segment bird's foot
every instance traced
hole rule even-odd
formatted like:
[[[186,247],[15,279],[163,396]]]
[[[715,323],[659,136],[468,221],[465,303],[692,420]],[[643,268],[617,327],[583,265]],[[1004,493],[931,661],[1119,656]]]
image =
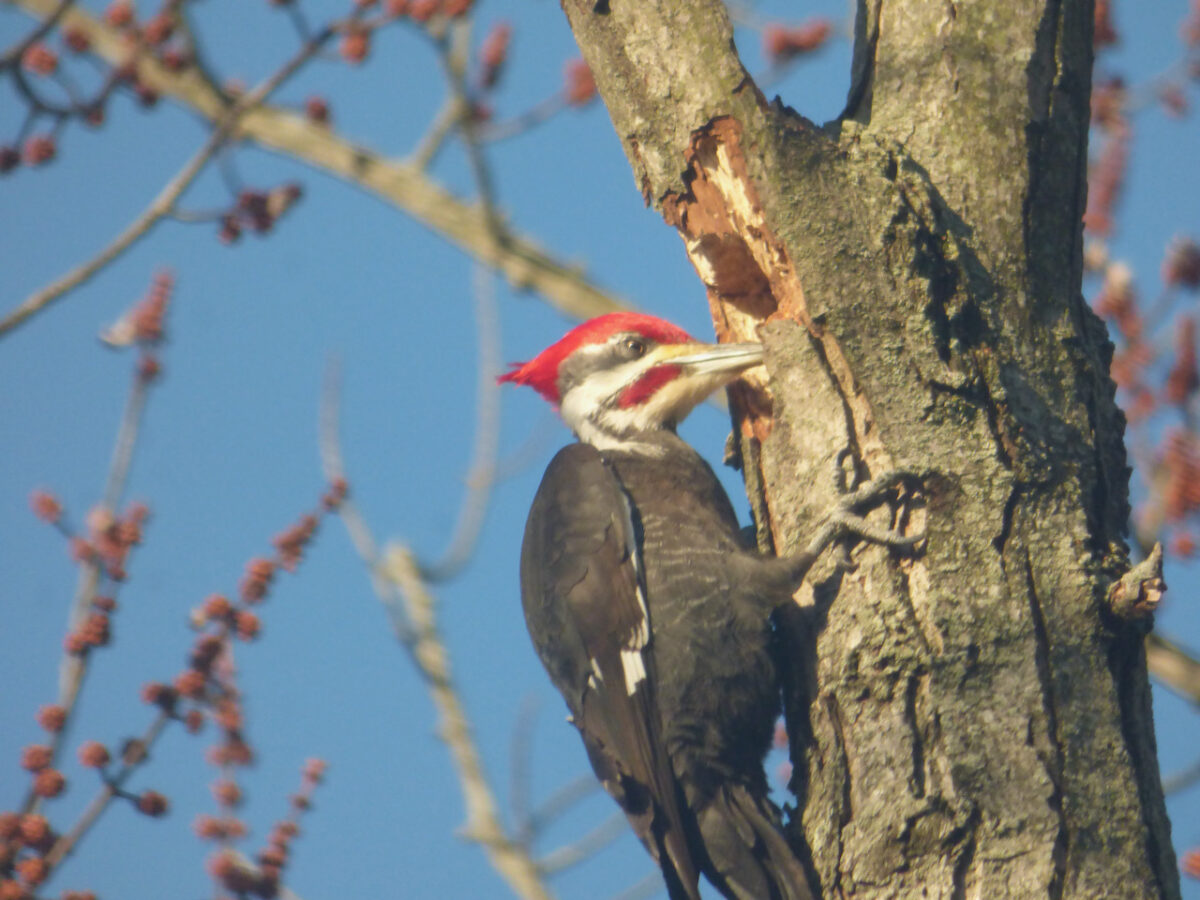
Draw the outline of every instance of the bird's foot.
[[[899,489],[923,487],[926,473],[907,469],[896,469],[876,477],[852,490],[844,491],[839,503],[829,515],[828,521],[834,530],[834,538],[856,537],[898,550],[912,551],[925,539],[925,533],[907,534],[877,525],[867,520],[862,514],[900,496]]]
[[[786,566],[787,576],[793,585],[799,584],[825,549],[836,543],[841,551],[840,568],[850,571],[857,567],[850,555],[851,538],[858,538],[905,553],[915,553],[926,536],[924,530],[909,535],[902,530],[914,495],[920,492],[932,473],[906,469],[893,470],[852,488],[847,487],[843,456],[838,458],[838,488],[841,495],[838,503],[825,518],[805,549],[781,558]],[[890,504],[900,528],[890,528],[868,521],[866,514],[885,504]]]
[[[854,570],[855,564],[849,555],[850,545],[843,538],[857,538],[908,553],[912,553],[925,538],[925,533],[908,534],[878,525],[867,520],[864,514],[892,500],[900,500],[900,488],[920,488],[926,479],[923,473],[905,469],[890,471],[852,489],[846,489],[843,471],[839,463],[839,488],[842,493],[839,503],[828,515],[804,551],[792,557],[793,580],[799,580],[822,552],[833,543],[841,541],[842,558],[839,565],[848,570]]]

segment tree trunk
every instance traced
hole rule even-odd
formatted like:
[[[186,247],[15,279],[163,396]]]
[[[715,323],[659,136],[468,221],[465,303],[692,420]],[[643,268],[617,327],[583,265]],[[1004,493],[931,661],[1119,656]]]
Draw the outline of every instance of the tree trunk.
[[[928,530],[926,553],[903,561],[876,547],[856,550],[857,569],[840,576],[827,566],[782,622],[794,662],[787,709],[800,804],[791,835],[829,897],[1154,897],[1180,896],[1158,771],[1140,624],[1114,616],[1106,601],[1109,585],[1128,568],[1122,536],[1128,516],[1123,417],[1114,405],[1106,331],[1081,298],[1081,241],[1092,52],[1092,4],[1083,0],[881,0],[859,5],[850,100],[844,117],[822,128],[762,96],[737,57],[727,13],[716,0],[563,0],[644,196],[682,236],[723,338],[765,340],[771,383],[737,396],[744,469],[766,503],[759,521],[780,549],[798,546],[836,499],[839,460],[859,477],[900,467],[929,470],[923,502],[907,525]]]

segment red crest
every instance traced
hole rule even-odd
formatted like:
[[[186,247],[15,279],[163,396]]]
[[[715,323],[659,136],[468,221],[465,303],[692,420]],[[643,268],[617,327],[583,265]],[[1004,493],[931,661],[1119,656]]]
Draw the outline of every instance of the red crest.
[[[630,332],[637,333],[659,344],[673,344],[693,342],[693,338],[677,326],[656,317],[637,313],[618,312],[598,316],[576,327],[528,362],[511,364],[511,371],[498,377],[498,383],[508,382],[532,387],[551,403],[558,405],[561,400],[557,385],[559,369],[562,362],[581,346],[603,342],[615,333]]]

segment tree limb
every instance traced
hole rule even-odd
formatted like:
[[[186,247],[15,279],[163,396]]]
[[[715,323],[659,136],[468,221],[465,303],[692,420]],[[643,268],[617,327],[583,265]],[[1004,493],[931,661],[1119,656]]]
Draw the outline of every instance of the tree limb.
[[[1195,704],[1200,705],[1200,663],[1183,647],[1157,633],[1152,633],[1146,637],[1146,649],[1147,663],[1150,673],[1172,691]]]
[[[395,632],[425,682],[440,717],[438,735],[449,750],[458,775],[466,813],[463,836],[483,846],[491,864],[522,900],[551,900],[551,894],[526,847],[510,837],[501,820],[499,808],[482,763],[469,718],[463,708],[451,671],[449,655],[436,621],[436,603],[409,548],[396,544],[387,547],[381,559],[369,527],[348,499],[338,508],[371,578],[375,592],[387,611]],[[337,436],[335,389],[327,386],[321,414],[321,450],[325,472],[333,479],[345,478]]]
[[[229,140],[241,118],[260,104],[291,77],[320,50],[333,34],[329,28],[316,35],[269,77],[230,106],[221,108],[215,119],[213,130],[201,149],[166,186],[144,212],[98,255],[31,296],[0,321],[0,337],[55,300],[87,280],[119,256],[171,212],[179,198],[194,181],[214,154]]]
[[[101,251],[97,255],[72,269],[48,285],[32,294],[0,319],[0,336],[6,334],[56,300],[85,282],[131,247],[171,212],[178,199],[193,182],[224,141],[224,135],[215,131],[206,143],[164,187],[144,211]]]
[[[513,287],[537,291],[553,306],[567,315],[582,319],[629,306],[626,302],[592,284],[579,268],[553,258],[529,238],[505,229],[504,240],[497,242],[485,212],[479,206],[458,199],[407,161],[391,160],[293,112],[265,104],[244,114],[233,131],[231,140],[247,140],[348,181],[410,215],[481,262],[499,271]],[[211,121],[218,121],[228,103],[194,68],[173,73],[151,56],[142,54],[135,61],[139,81]],[[73,7],[62,14],[62,26],[76,28],[89,39],[92,52],[114,65],[126,64],[130,52],[123,36],[87,13]],[[44,18],[56,12],[59,0],[14,0],[14,5],[33,16]]]

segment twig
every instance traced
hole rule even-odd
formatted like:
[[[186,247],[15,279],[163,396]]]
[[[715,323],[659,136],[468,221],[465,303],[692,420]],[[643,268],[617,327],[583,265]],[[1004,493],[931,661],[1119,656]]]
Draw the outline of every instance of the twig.
[[[101,790],[86,808],[70,831],[58,838],[45,856],[45,860],[52,868],[70,854],[119,793],[124,784],[136,769],[148,756],[148,752],[171,719],[170,714],[164,711],[159,713],[139,740],[145,751],[136,761],[124,763],[118,773],[107,780]]]
[[[339,515],[360,558],[366,566],[375,594],[384,605],[397,638],[411,653],[417,640],[406,612],[393,584],[389,581],[382,570],[377,545],[367,523],[349,495],[339,507]],[[341,370],[339,361],[335,359],[328,364],[322,390],[319,417],[319,447],[324,473],[328,481],[347,480],[339,440],[340,392]]]
[[[505,140],[520,135],[545,122],[569,106],[566,94],[561,91],[536,104],[524,112],[504,121],[479,125],[476,130],[479,140],[490,143]]]
[[[629,831],[629,824],[624,814],[618,811],[612,814],[608,819],[576,841],[555,849],[538,860],[539,869],[546,875],[554,875],[594,857],[602,850],[613,843]]]
[[[115,441],[101,501],[103,508],[115,514],[126,485],[151,383],[136,368]],[[90,654],[74,654],[65,652],[59,666],[59,703],[66,711],[64,725],[53,736],[51,743],[51,766],[57,760],[66,739],[73,713],[89,669]],[[82,562],[68,616],[68,632],[76,630],[87,615],[100,583],[101,563],[97,560]],[[24,801],[23,812],[31,812],[37,809],[42,800],[31,790]]]
[[[467,820],[462,830],[463,836],[482,845],[491,863],[518,895],[529,900],[549,900],[550,894],[537,867],[522,845],[510,839],[501,822],[498,806],[484,771],[470,722],[463,708],[451,673],[449,655],[437,627],[434,597],[426,590],[411,552],[405,547],[394,545],[386,553],[385,564],[389,579],[396,585],[406,602],[408,613],[418,639],[411,656],[424,677],[439,715],[438,735],[448,748],[456,767],[463,794]]]
[[[203,48],[195,35],[195,30],[191,17],[191,5],[184,3],[178,9],[178,29],[180,38],[191,61],[192,66],[207,88],[215,95],[226,96],[223,88],[219,83],[210,64],[205,56]]]
[[[509,807],[518,840],[527,846],[530,842],[533,833],[529,826],[531,815],[531,786],[530,771],[532,760],[532,741],[538,710],[540,705],[536,697],[529,695],[523,700],[514,725],[510,745],[510,791]]]
[[[1200,758],[1182,770],[1162,777],[1162,788],[1164,793],[1170,795],[1186,789],[1200,780]]]
[[[578,803],[594,795],[601,788],[598,781],[593,775],[581,775],[556,790],[529,815],[525,830],[529,840],[534,839],[551,822],[562,815]]]
[[[509,837],[501,823],[498,806],[486,776],[471,727],[460,700],[451,673],[449,655],[437,627],[434,600],[426,588],[411,552],[405,547],[390,547],[381,564],[375,552],[376,543],[367,525],[352,505],[343,501],[339,511],[368,570],[377,595],[386,608],[398,638],[427,685],[439,716],[438,735],[450,751],[463,795],[466,817],[463,836],[482,845],[491,863],[517,895],[528,900],[550,900],[551,896],[526,848]],[[320,446],[326,474],[332,479],[345,477],[336,425],[336,385],[328,376],[322,404]]]
[[[20,66],[15,66],[10,73],[15,87],[21,98],[35,115],[45,115],[53,117],[60,122],[80,108],[77,104],[69,103],[65,105],[53,102],[43,97],[27,76]]]
[[[85,282],[127,250],[170,212],[175,202],[192,183],[224,139],[224,133],[216,130],[202,148],[164,188],[145,210],[103,250],[94,257],[30,296],[0,320],[0,337],[7,333],[54,301]]]
[[[407,163],[418,171],[424,171],[430,166],[460,119],[459,102],[451,96],[440,108],[431,125],[407,159]]]
[[[661,894],[663,886],[661,875],[657,870],[649,873],[633,885],[612,898],[612,900],[648,900]]]
[[[1157,633],[1152,633],[1147,636],[1145,644],[1148,668],[1151,674],[1174,692],[1195,704],[1200,705],[1200,663],[1185,649]]]
[[[296,3],[287,3],[284,7],[297,33],[302,41],[306,41],[310,39],[311,29],[303,12]]]
[[[0,71],[10,68],[19,68],[22,58],[29,47],[40,41],[49,34],[76,0],[59,0],[56,7],[49,11],[36,27],[28,34],[0,57]]]
[[[316,124],[289,110],[263,105],[245,114],[234,131],[235,139],[248,140],[346,180],[396,206],[482,262],[502,273],[512,286],[539,291],[549,303],[567,315],[581,319],[628,307],[627,303],[591,284],[580,268],[555,260],[530,239],[507,230],[504,246],[497,246],[485,217],[478,208],[455,197],[408,162],[383,159],[381,155],[336,135],[328,126]],[[172,98],[212,121],[218,119],[227,104],[196,72],[171,72],[154,59],[143,58],[138,61],[138,78],[165,98]],[[92,51],[117,66],[124,61],[125,46],[119,33],[76,8],[64,15],[64,22],[79,29],[91,40]],[[55,0],[13,0],[14,5],[32,14],[44,16],[54,8]]]
[[[436,43],[442,64],[455,100],[458,116],[457,126],[462,137],[490,237],[499,248],[506,240],[506,234],[495,203],[495,193],[490,171],[477,133],[476,104],[466,82],[469,47],[469,20],[464,19],[453,22],[447,32]]]
[[[171,212],[177,200],[192,183],[212,157],[232,135],[240,119],[248,112],[260,104],[285,82],[325,44],[335,31],[327,27],[315,36],[278,70],[253,90],[241,97],[218,117],[210,135],[201,149],[167,185],[145,210],[120,235],[95,257],[29,297],[0,321],[0,336],[4,335],[68,291],[82,284],[128,249]]]
[[[478,348],[478,377],[475,440],[466,480],[466,490],[451,541],[440,559],[431,564],[421,564],[421,574],[425,580],[433,582],[446,580],[461,571],[471,556],[479,536],[495,482],[500,426],[499,386],[494,377],[500,368],[499,318],[495,295],[490,276],[482,267],[476,267],[473,291]]]
[[[135,370],[133,379],[114,445],[101,505],[106,510],[115,514],[126,486],[151,382]],[[86,616],[97,589],[101,571],[100,562],[90,561],[83,564],[69,616],[68,630],[75,630]],[[60,690],[59,703],[69,711],[76,701],[86,671],[89,655],[64,654],[60,670]]]

